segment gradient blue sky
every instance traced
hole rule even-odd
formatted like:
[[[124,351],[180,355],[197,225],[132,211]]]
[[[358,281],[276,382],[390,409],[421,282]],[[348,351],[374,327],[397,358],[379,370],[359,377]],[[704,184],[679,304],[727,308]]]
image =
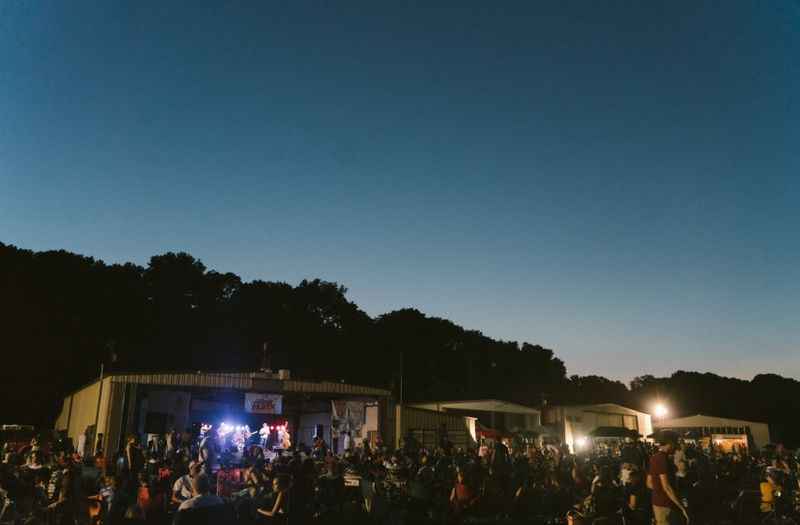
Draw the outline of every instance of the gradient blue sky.
[[[796,2],[457,2],[432,8],[432,2],[216,2],[4,0],[0,3],[0,241],[35,250],[62,248],[110,261],[146,262],[151,254],[185,249],[217,270],[237,272],[242,278],[296,281],[316,276],[346,284],[350,297],[373,316],[409,305],[499,338],[530,341],[555,349],[572,373],[597,373],[626,380],[642,373],[669,374],[678,367],[744,377],[767,371],[800,377],[800,103],[800,5]]]

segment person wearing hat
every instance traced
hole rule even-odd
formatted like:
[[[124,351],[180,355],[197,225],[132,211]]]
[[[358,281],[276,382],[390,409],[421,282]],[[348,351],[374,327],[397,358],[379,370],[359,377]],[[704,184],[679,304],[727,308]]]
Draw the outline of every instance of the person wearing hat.
[[[651,498],[656,525],[672,525],[681,523],[680,517],[681,513],[685,519],[685,523],[689,523],[688,510],[684,507],[675,490],[675,467],[669,456],[674,452],[678,442],[678,436],[674,432],[664,431],[656,438],[659,445],[657,452],[650,457],[647,479],[647,486],[652,492]]]

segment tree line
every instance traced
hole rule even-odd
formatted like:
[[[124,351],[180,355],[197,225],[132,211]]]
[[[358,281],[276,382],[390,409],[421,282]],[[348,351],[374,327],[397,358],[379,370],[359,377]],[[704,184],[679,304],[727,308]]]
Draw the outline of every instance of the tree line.
[[[2,344],[0,423],[30,423],[51,426],[65,394],[97,377],[100,363],[120,371],[253,371],[261,365],[263,343],[269,342],[273,368],[289,368],[296,377],[337,380],[392,389],[399,394],[401,376],[405,400],[497,398],[534,406],[550,403],[617,403],[649,411],[654,398],[664,398],[680,415],[705,414],[770,422],[774,436],[791,447],[800,443],[800,425],[794,416],[800,408],[800,381],[775,375],[757,375],[749,381],[704,373],[677,371],[669,377],[637,376],[630,385],[598,376],[568,376],[565,365],[551,350],[532,343],[497,340],[409,307],[372,318],[347,298],[347,289],[338,283],[315,279],[296,284],[257,280],[246,282],[236,275],[207,269],[201,261],[186,253],[167,253],[151,257],[147,266],[112,264],[62,250],[35,252],[0,243],[0,340]]]

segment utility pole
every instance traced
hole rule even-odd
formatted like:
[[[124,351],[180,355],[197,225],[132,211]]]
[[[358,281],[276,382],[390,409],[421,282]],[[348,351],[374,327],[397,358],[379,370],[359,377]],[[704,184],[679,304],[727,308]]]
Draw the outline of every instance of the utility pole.
[[[99,416],[100,409],[103,390],[104,372],[104,362],[101,362],[100,370],[98,400],[97,399],[96,413],[94,423],[94,433],[92,437],[91,447],[92,455],[94,454],[97,446],[97,438],[99,434],[98,430]]]
[[[264,340],[262,347],[262,351],[261,372],[267,373],[271,372],[271,356],[269,350],[269,343]]]
[[[404,395],[404,353],[401,349],[400,356],[400,404],[403,405]]]

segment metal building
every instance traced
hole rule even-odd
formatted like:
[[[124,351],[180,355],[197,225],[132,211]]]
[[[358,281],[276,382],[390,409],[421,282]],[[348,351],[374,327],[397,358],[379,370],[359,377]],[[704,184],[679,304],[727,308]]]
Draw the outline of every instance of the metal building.
[[[330,444],[337,432],[332,423],[332,415],[337,411],[356,412],[362,423],[359,427],[360,439],[375,439],[380,435],[387,443],[394,439],[394,404],[389,390],[329,381],[316,382],[290,379],[288,372],[282,371],[278,374],[260,372],[252,373],[177,373],[135,374],[113,373],[82,388],[65,397],[61,411],[55,423],[55,429],[66,433],[73,443],[95,443],[108,453],[114,453],[123,446],[125,436],[134,434],[144,439],[148,434],[160,434],[172,429],[182,431],[200,423],[226,421],[249,425],[256,428],[263,422],[277,419],[285,421],[292,429],[296,442],[309,444],[314,435],[321,434]]]

